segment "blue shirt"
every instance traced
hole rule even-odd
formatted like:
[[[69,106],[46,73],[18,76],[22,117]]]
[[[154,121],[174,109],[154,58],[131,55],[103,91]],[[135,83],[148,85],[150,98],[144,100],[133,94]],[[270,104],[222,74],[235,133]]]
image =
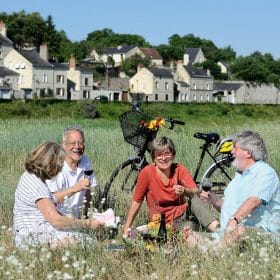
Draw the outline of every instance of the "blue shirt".
[[[259,161],[255,163],[248,169],[241,173],[237,173],[224,192],[224,202],[221,211],[221,229],[224,230],[228,222],[230,217],[234,215],[244,201],[251,197],[256,197],[262,200],[262,204],[255,209],[243,222],[244,226],[259,227],[264,229],[265,231],[275,233],[280,231],[280,190],[279,179],[274,169],[266,163],[262,161]]]

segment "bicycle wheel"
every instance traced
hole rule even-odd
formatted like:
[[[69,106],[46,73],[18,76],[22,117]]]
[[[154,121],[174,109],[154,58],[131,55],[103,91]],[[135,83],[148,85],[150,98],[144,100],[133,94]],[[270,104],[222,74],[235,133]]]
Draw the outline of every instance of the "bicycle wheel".
[[[233,158],[231,157],[227,157],[221,159],[215,163],[212,164],[206,171],[203,175],[201,181],[201,185],[204,185],[206,190],[208,187],[213,192],[219,195],[223,195],[223,193],[226,187],[233,177],[235,170],[231,165]]]
[[[136,158],[134,159],[129,159],[120,164],[113,172],[110,178],[106,184],[102,195],[103,203],[103,209],[112,208],[118,213],[126,212],[128,208],[131,201],[131,195],[133,190],[136,183],[137,178],[139,171],[147,164],[146,159]]]

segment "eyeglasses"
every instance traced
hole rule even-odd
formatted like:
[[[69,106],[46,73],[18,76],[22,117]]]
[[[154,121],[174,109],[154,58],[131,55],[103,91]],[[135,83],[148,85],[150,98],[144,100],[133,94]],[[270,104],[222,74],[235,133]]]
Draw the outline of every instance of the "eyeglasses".
[[[169,159],[173,157],[173,153],[169,152],[163,152],[165,153],[157,154],[156,153],[155,158],[158,159],[163,159],[161,158]]]
[[[84,146],[84,142],[82,141],[77,141],[75,142],[66,142],[67,145],[72,146],[73,146],[73,147],[77,145],[80,146]]]

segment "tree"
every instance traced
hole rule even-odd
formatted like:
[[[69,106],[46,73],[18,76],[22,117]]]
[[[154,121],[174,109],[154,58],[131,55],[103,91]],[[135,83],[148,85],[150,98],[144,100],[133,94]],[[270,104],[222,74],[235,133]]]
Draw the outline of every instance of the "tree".
[[[150,66],[150,62],[149,59],[145,58],[142,58],[140,55],[136,54],[135,55],[121,62],[121,70],[125,72],[126,74],[127,75],[131,77],[132,76],[137,72],[137,68],[139,64],[141,64],[145,67],[149,67]]]

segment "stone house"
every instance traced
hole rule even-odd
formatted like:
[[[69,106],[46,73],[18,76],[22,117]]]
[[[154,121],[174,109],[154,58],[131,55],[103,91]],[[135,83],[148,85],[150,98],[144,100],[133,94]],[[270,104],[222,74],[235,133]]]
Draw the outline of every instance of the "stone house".
[[[139,47],[137,54],[139,54],[142,58],[146,58],[150,61],[152,65],[157,66],[162,66],[163,64],[163,60],[161,56],[156,49],[152,48],[147,48]]]
[[[183,60],[183,64],[186,65],[192,65],[196,63],[203,63],[206,59],[201,48],[186,48],[184,53]]]
[[[196,68],[191,65],[186,65],[181,62],[183,61],[178,61],[176,70],[174,76],[174,80],[177,82],[183,82],[189,85],[189,90],[185,91],[183,95],[181,95],[180,102],[208,102],[212,101],[213,79],[208,70],[200,69]]]
[[[90,99],[90,93],[93,88],[93,74],[91,69],[89,69],[82,67],[77,66],[76,61],[74,55],[71,55],[69,62],[69,67],[67,71],[67,88],[68,92],[70,92],[71,99]]]
[[[89,58],[91,58],[93,62],[108,64],[109,60],[109,56],[110,57],[112,58],[114,62],[114,66],[117,67],[121,65],[122,61],[136,54],[138,50],[138,46],[134,45],[127,45],[123,46],[120,46],[108,48],[102,51],[103,52],[99,52],[96,50],[92,50],[92,51]]]
[[[280,93],[278,89],[274,85],[260,84],[247,83],[243,81],[228,81],[221,83],[214,83],[213,90],[213,101],[218,102],[224,102],[234,104],[280,104]]]
[[[139,66],[136,74],[129,80],[130,86],[130,99],[136,99],[146,101],[153,101],[170,102],[174,102],[174,84],[173,75],[170,70],[170,69],[154,67],[149,68],[149,69],[145,67]]]

